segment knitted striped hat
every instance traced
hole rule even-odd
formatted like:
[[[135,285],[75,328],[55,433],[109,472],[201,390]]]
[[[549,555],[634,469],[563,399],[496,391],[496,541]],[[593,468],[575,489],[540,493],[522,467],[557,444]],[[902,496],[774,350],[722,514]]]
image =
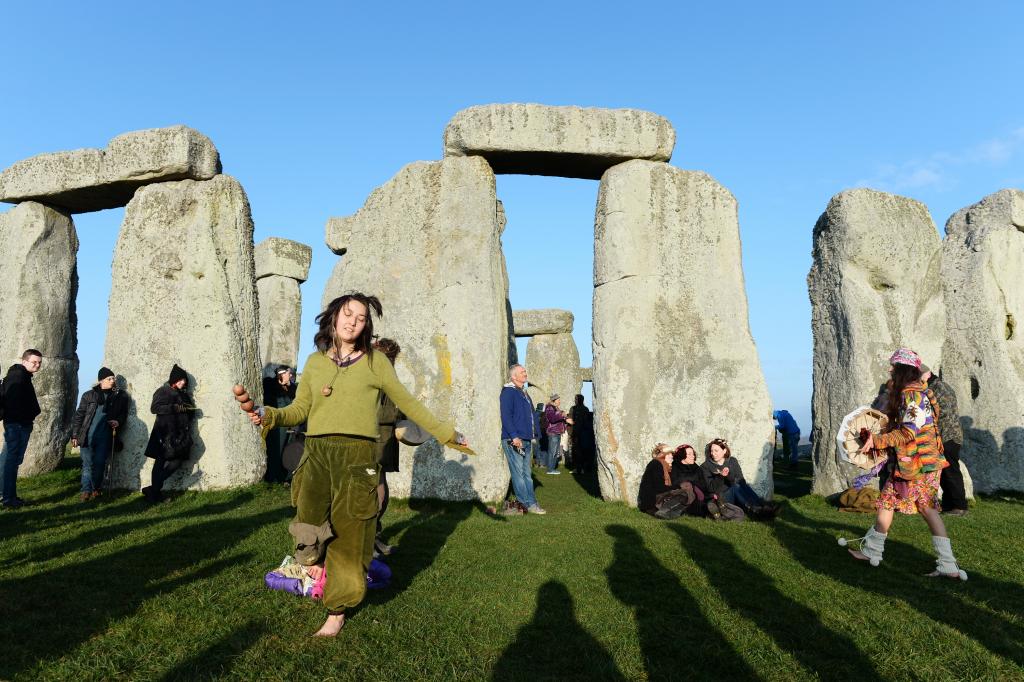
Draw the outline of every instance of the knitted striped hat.
[[[890,364],[896,365],[897,364],[909,365],[917,369],[921,369],[921,360],[917,353],[910,349],[906,348],[898,348],[892,355],[889,360]]]

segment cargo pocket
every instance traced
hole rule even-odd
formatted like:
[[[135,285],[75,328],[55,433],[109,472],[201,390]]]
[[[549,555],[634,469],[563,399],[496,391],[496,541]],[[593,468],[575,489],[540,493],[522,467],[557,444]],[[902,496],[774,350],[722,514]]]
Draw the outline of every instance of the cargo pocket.
[[[299,502],[306,465],[308,457],[308,452],[304,452],[299,462],[292,474],[290,483],[291,501],[293,507],[298,508]]]
[[[347,479],[345,483],[345,498],[344,509],[350,518],[365,520],[376,517],[378,510],[378,501],[377,488],[379,481],[379,465],[375,462],[371,461],[361,465],[351,465],[347,467]]]

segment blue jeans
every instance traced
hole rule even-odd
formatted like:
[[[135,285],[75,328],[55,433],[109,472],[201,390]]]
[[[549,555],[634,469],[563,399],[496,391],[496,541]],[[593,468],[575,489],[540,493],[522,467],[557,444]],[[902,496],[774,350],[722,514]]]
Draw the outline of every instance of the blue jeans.
[[[532,466],[541,466],[541,449],[539,440],[535,439],[531,440]]]
[[[798,462],[798,445],[800,438],[800,432],[788,433],[783,434],[783,451],[784,457],[788,454],[790,463],[795,466]]]
[[[549,434],[547,437],[547,454],[548,452],[547,462],[548,470],[551,471],[557,470],[559,456],[562,455],[561,440],[561,435],[553,435]]]
[[[103,488],[103,481],[108,453],[106,448],[81,447],[80,451],[82,463],[81,484],[81,492],[90,493]]]
[[[532,475],[529,460],[529,451],[524,448],[521,455],[508,440],[503,440],[502,445],[508,464],[511,476],[512,487],[518,501],[529,508],[538,505],[534,493]]]
[[[744,481],[730,486],[723,496],[725,502],[736,505],[746,510],[762,507],[765,503],[747,483]]]
[[[4,430],[5,444],[0,455],[0,471],[2,471],[2,503],[12,502],[17,499],[16,489],[18,468],[22,464],[32,430],[32,426],[15,423],[5,422]]]

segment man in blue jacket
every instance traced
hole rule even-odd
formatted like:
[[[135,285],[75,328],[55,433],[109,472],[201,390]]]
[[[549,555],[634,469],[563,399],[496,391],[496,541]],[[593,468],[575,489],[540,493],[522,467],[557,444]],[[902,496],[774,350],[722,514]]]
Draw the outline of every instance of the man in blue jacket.
[[[517,364],[509,368],[509,381],[502,389],[500,396],[500,408],[502,427],[502,447],[508,463],[514,492],[519,502],[525,506],[530,513],[541,514],[547,513],[539,505],[534,494],[530,462],[531,450],[530,443],[539,435],[535,433],[532,401],[524,388],[528,376],[526,368]]]
[[[774,410],[773,417],[777,422],[776,429],[781,433],[783,440],[783,454],[784,458],[788,456],[791,469],[798,465],[798,446],[800,438],[800,431],[799,427],[790,413],[786,410]]]

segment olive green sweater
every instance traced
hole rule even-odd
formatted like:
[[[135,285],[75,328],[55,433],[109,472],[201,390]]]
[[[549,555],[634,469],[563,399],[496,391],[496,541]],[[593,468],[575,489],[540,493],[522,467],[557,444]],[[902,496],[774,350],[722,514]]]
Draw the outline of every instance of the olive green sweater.
[[[265,408],[263,423],[265,429],[294,426],[307,422],[307,436],[334,434],[359,436],[376,439],[378,434],[377,410],[381,392],[385,393],[406,416],[443,443],[451,442],[456,431],[452,425],[438,420],[401,384],[391,363],[382,353],[372,351],[347,367],[338,367],[324,352],[316,352],[307,357],[294,401],[285,408]],[[322,389],[326,386],[332,386],[331,396],[323,396]]]

